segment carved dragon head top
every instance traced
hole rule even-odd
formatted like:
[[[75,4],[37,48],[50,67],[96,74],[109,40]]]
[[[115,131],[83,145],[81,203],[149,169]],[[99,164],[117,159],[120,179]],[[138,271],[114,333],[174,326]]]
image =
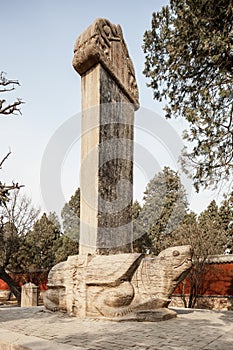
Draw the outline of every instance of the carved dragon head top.
[[[93,67],[99,63],[106,69],[128,97],[130,101],[134,104],[136,110],[139,106],[138,91],[133,64],[131,59],[124,39],[120,25],[114,25],[109,20],[102,18],[98,18],[79,36],[75,44],[74,49],[73,67],[81,76],[88,72]]]

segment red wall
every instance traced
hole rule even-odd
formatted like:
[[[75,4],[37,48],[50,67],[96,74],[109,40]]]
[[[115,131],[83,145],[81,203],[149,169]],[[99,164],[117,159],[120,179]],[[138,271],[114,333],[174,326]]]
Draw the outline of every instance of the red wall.
[[[16,275],[11,274],[11,277],[19,283],[19,285],[22,285],[26,283],[31,282],[38,286],[39,284],[39,289],[42,290],[46,290],[47,288],[47,274],[42,272],[38,273],[26,274],[14,274]],[[9,286],[2,280],[0,278],[0,290],[10,290]]]
[[[203,291],[203,295],[233,296],[233,263],[223,263],[219,264],[211,264],[209,265],[206,273]],[[20,286],[21,285],[28,282],[32,282],[39,286],[41,290],[47,290],[47,274],[40,273],[36,274],[34,273],[33,275],[27,274],[18,274],[13,277],[19,282]],[[10,289],[6,283],[0,279],[0,290],[8,290]],[[189,294],[189,279],[187,276],[186,280],[184,294]],[[182,294],[182,282],[175,290],[173,294]]]
[[[10,290],[9,286],[2,280],[0,278],[0,290]]]
[[[233,263],[218,263],[214,264],[209,264],[206,271],[205,275],[205,279],[203,289],[201,294],[211,296],[209,295],[216,296],[233,296]],[[189,294],[190,283],[189,282],[189,277],[187,277],[186,280],[178,285],[173,294]],[[186,287],[182,291],[183,285],[184,282]]]

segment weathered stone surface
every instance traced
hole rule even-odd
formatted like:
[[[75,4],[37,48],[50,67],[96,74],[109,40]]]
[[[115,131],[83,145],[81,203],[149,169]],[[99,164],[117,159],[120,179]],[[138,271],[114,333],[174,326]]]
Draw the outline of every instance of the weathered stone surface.
[[[31,308],[26,308],[8,307],[0,309],[0,350],[11,350],[124,350],[205,350],[232,350],[233,338],[233,312],[215,312],[207,310],[187,309],[176,309],[177,313],[177,317],[170,320],[158,323],[156,325],[151,322],[140,323],[126,322],[111,322],[105,319],[101,320],[70,318],[63,314],[43,311],[43,307]],[[160,309],[155,312],[160,314]]]
[[[192,265],[191,258],[191,250],[190,246],[170,247],[163,251],[157,256],[145,257],[133,277],[132,282],[135,287],[135,294],[134,301],[136,309],[148,310],[158,308],[167,307],[171,300],[171,296],[177,284],[186,277]]]
[[[22,307],[27,307],[38,306],[38,287],[34,284],[30,282],[25,284],[22,287],[21,306]]]
[[[45,293],[44,303],[47,308],[53,311],[58,310],[64,310],[64,305],[67,305],[66,310],[70,315],[82,317],[94,317],[121,318],[127,315],[126,319],[145,320],[161,317],[164,319],[171,317],[171,313],[159,310],[156,315],[155,310],[167,307],[170,301],[171,294],[176,286],[187,274],[191,266],[191,251],[190,246],[183,246],[166,249],[157,256],[145,257],[141,254],[121,254],[105,256],[92,256],[90,255],[86,257],[78,256],[69,257],[67,262],[55,266],[50,272],[48,284],[53,293],[49,291]],[[66,271],[70,271],[69,278]],[[61,286],[61,280],[65,281]]]
[[[135,106],[136,110],[139,106],[138,97],[138,91],[135,77],[135,73],[132,61],[129,55],[127,47],[125,43],[120,25],[114,25],[109,20],[102,18],[97,18],[93,24],[89,26],[77,40],[74,49],[73,65],[76,71],[82,76],[86,73],[93,67],[100,63],[110,74],[124,92],[129,99]]]
[[[81,76],[82,92],[82,138],[81,147],[82,151],[81,180],[80,186],[81,190],[80,254],[111,254],[131,252],[131,247],[133,232],[131,207],[133,199],[133,141],[134,111],[138,106],[138,95],[133,66],[124,41],[120,27],[112,24],[106,19],[98,19],[79,37],[75,46],[75,53],[73,63],[75,68]]]

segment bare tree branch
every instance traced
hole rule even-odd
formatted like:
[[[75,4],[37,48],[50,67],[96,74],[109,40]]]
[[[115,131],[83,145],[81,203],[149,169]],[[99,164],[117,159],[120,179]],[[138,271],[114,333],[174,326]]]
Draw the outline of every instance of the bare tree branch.
[[[19,107],[21,105],[24,103],[21,99],[18,98],[16,101],[5,106],[4,105],[6,101],[5,99],[1,99],[0,102],[0,114],[7,115],[11,115],[21,114],[21,111]],[[4,87],[5,88],[0,89],[0,93],[9,92],[15,90],[15,85],[21,86],[18,80],[10,80],[6,78],[6,74],[5,72],[1,72],[0,75],[0,87]]]
[[[15,88],[14,86],[10,88],[0,89],[0,92],[8,92],[16,89]],[[1,85],[1,84],[0,83],[0,85]]]
[[[0,114],[8,115],[12,114],[14,115],[18,113],[22,114],[20,109],[17,107],[24,103],[21,99],[16,99],[18,100],[13,103],[8,105],[9,106],[3,107],[3,105],[5,102],[5,100],[0,100]]]
[[[6,185],[0,181],[0,207],[1,205],[5,205],[5,203],[9,201],[9,191],[14,190],[18,190],[22,187],[24,187],[24,185],[19,185],[21,184],[12,182],[12,185]],[[0,169],[1,169],[3,164],[10,155],[11,153],[11,151],[9,151],[5,157],[0,161]]]
[[[17,183],[12,183],[12,185],[6,185],[0,182],[0,207],[2,203],[4,206],[5,204],[5,203],[9,201],[9,191],[14,190],[18,190],[22,187],[24,187],[24,185],[20,185]]]
[[[1,72],[0,75],[0,86],[14,85],[15,84],[19,86],[20,86],[20,84],[18,80],[10,80],[6,78],[6,74],[5,72]]]
[[[11,152],[12,151],[9,151],[6,156],[1,160],[3,161],[0,161],[0,169],[1,169],[3,164],[8,157],[10,156]]]

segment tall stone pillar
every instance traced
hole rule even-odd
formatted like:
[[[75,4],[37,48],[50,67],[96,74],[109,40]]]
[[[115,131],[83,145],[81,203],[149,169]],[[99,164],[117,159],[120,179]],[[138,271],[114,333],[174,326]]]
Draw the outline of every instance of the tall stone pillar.
[[[133,65],[131,60],[119,25],[114,25],[106,19],[98,19],[80,35],[75,45],[73,64],[76,71],[81,75],[82,95],[82,137],[81,146],[82,150],[81,181],[81,213],[80,236],[80,255],[93,254],[106,254],[127,253],[131,251],[132,237],[132,218],[131,209],[133,194],[133,141],[134,111],[139,107],[138,92]]]

